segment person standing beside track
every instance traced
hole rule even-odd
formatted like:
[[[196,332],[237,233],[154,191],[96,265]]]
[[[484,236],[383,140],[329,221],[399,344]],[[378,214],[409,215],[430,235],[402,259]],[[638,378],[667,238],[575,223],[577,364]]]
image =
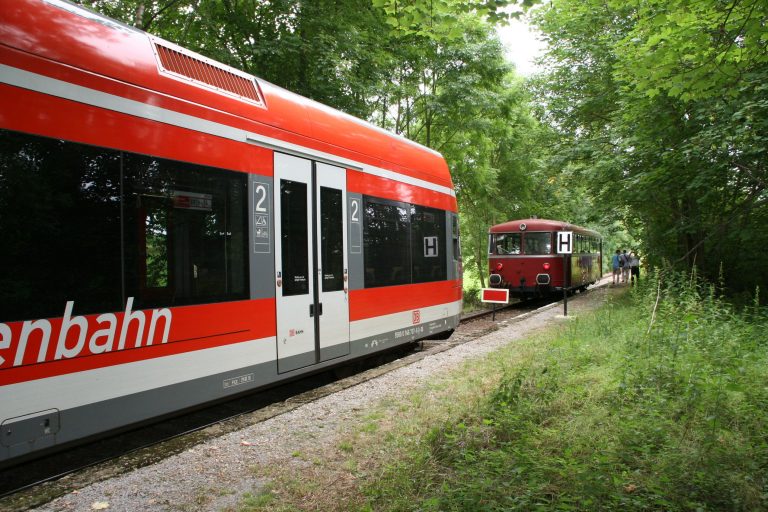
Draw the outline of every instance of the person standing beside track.
[[[634,285],[638,284],[640,275],[639,258],[633,250],[629,255],[630,279],[630,285]]]
[[[617,284],[620,278],[621,273],[620,260],[620,251],[621,250],[617,249],[612,257],[612,266],[613,284]]]
[[[629,257],[625,248],[618,258],[620,258],[621,276],[621,282],[625,283],[629,282]]]

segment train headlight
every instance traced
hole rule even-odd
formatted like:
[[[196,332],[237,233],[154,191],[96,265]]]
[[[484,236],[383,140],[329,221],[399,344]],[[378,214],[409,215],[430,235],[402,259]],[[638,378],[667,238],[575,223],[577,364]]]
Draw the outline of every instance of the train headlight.
[[[546,272],[547,271],[549,270],[551,266],[549,262],[545,262],[544,264],[543,262],[543,268]]]
[[[498,273],[499,272],[503,269],[503,264],[500,262],[496,264],[495,269]]]

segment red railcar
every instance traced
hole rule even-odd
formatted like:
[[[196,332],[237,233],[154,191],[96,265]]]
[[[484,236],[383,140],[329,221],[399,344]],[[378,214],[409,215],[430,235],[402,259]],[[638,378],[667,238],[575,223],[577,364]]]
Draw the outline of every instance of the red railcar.
[[[525,298],[547,296],[569,290],[585,289],[599,280],[602,274],[602,239],[597,232],[560,221],[541,219],[525,219],[506,222],[491,227],[489,231],[489,281],[492,287],[508,288],[512,297]],[[555,248],[557,232],[573,232],[572,253],[564,258]],[[563,268],[565,260],[565,273]]]
[[[439,153],[133,28],[60,0],[4,0],[0,14],[0,409],[0,466],[86,437],[252,390],[429,336],[446,335],[458,324],[461,301],[457,204],[448,168]]]

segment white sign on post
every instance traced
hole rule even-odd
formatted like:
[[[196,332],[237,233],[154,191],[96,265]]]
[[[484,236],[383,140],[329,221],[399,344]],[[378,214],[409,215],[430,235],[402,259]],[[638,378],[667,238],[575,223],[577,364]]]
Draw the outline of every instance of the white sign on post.
[[[556,244],[557,254],[572,254],[573,244],[573,232],[569,231],[561,231],[557,233],[557,239]]]

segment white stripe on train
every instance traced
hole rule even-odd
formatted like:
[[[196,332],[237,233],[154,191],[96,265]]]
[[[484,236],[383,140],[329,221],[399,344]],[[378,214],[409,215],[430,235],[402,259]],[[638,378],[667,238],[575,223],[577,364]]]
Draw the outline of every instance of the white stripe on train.
[[[63,410],[74,408],[197,379],[203,376],[214,375],[238,370],[245,366],[252,366],[275,361],[276,336],[178,354],[23,382],[4,386],[0,398],[0,409],[7,418],[29,414],[29,403],[34,403],[36,410],[54,409]],[[420,323],[414,326],[412,310],[351,322],[350,327],[351,342],[395,331],[408,335],[407,331],[437,320],[448,319],[459,314],[461,310],[461,301],[420,308]],[[372,338],[368,350],[372,352],[386,347],[377,345]],[[57,394],[50,393],[51,389],[57,389]]]
[[[136,323],[136,337],[133,343],[133,348],[152,345],[156,341],[167,344],[173,316],[171,310],[166,308],[142,311],[132,311],[134,297],[128,297],[124,315],[119,319],[115,313],[103,313],[94,318],[94,322],[83,316],[72,316],[75,301],[67,301],[62,319],[57,332],[53,332],[51,321],[44,319],[24,321],[20,330],[19,339],[12,344],[12,329],[7,325],[0,322],[0,351],[15,347],[16,351],[13,357],[13,367],[19,367],[24,362],[30,338],[39,338],[36,363],[42,363],[53,360],[69,359],[79,356],[87,346],[89,354],[97,354],[125,349],[131,323]],[[70,332],[77,332],[77,341],[71,346],[66,345]],[[49,345],[52,340],[56,340],[54,358],[49,357]],[[163,324],[162,337],[156,338],[161,319]],[[149,323],[146,338],[144,327],[148,315]],[[0,367],[7,359],[0,355]],[[33,336],[37,330],[40,336]]]

